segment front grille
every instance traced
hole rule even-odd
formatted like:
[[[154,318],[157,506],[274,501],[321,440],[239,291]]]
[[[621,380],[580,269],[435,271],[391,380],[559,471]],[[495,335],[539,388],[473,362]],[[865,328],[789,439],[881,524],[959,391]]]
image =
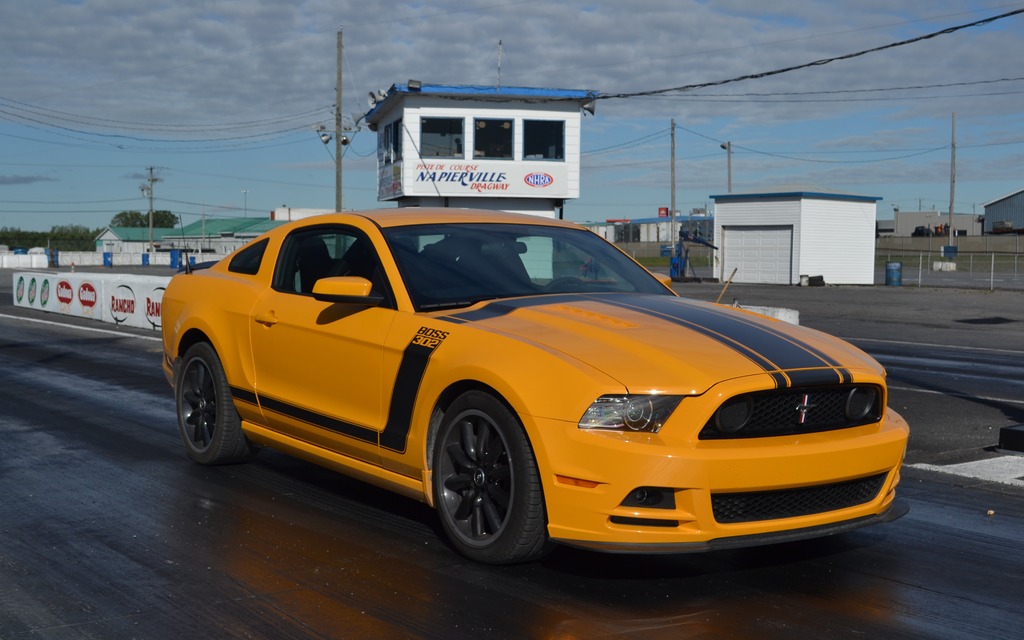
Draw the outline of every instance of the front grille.
[[[720,523],[737,523],[770,520],[824,513],[867,503],[874,499],[881,490],[887,475],[883,473],[873,476],[851,481],[802,488],[756,492],[712,494],[711,500],[715,520]]]
[[[883,390],[875,385],[836,385],[832,386],[783,389],[751,393],[731,398],[720,407],[702,429],[699,435],[700,440],[763,437],[817,432],[859,426],[876,422],[881,419]]]

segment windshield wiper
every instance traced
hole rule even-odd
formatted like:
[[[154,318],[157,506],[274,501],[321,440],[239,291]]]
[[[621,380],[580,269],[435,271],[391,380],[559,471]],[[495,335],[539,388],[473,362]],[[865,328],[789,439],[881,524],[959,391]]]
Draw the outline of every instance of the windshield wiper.
[[[480,302],[498,299],[498,296],[483,296],[467,300],[455,301],[448,301],[424,304],[419,307],[421,311],[444,309],[449,309],[466,307],[474,305]]]

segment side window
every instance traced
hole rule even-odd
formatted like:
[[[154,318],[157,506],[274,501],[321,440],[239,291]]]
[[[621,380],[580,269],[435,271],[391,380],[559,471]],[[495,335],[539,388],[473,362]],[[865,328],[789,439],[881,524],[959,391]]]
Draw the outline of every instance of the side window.
[[[402,161],[402,138],[403,134],[402,125],[402,118],[386,125],[378,131],[378,164],[383,165],[389,165]]]
[[[423,117],[420,122],[421,131],[420,136],[420,152],[423,157],[464,158],[463,142],[464,136],[462,118],[435,118]]]
[[[514,131],[514,124],[512,119],[476,119],[474,134],[474,158],[485,159],[513,159],[512,147]]]
[[[565,121],[523,120],[523,156],[525,160],[565,160]]]
[[[274,287],[277,291],[310,295],[316,282],[323,277],[356,276],[365,278],[373,282],[373,292],[382,294],[390,300],[390,294],[379,258],[370,240],[357,230],[333,226],[302,229],[285,238],[274,279]]]
[[[229,264],[228,269],[230,272],[251,275],[257,275],[264,255],[269,242],[268,240],[263,240],[245,248],[233,257]]]

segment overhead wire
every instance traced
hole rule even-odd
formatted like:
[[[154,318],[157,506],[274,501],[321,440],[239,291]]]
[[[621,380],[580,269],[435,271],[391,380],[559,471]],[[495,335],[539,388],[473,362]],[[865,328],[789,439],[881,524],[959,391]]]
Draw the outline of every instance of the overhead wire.
[[[896,48],[950,34],[965,29],[985,25],[1024,13],[1024,9],[1017,9],[999,15],[947,28],[927,34],[847,54],[825,58],[802,64],[715,81],[683,85],[675,87],[629,92],[598,94],[599,99],[618,99],[660,95],[729,84],[747,80],[759,79],[832,63],[838,61],[847,60],[890,49]]]

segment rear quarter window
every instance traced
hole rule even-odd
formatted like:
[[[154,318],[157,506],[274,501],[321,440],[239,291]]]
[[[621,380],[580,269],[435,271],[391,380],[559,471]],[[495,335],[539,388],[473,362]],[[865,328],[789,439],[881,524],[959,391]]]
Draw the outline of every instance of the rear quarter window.
[[[230,272],[248,275],[256,275],[260,268],[265,251],[268,245],[269,241],[265,239],[241,250],[231,260],[228,266]]]

